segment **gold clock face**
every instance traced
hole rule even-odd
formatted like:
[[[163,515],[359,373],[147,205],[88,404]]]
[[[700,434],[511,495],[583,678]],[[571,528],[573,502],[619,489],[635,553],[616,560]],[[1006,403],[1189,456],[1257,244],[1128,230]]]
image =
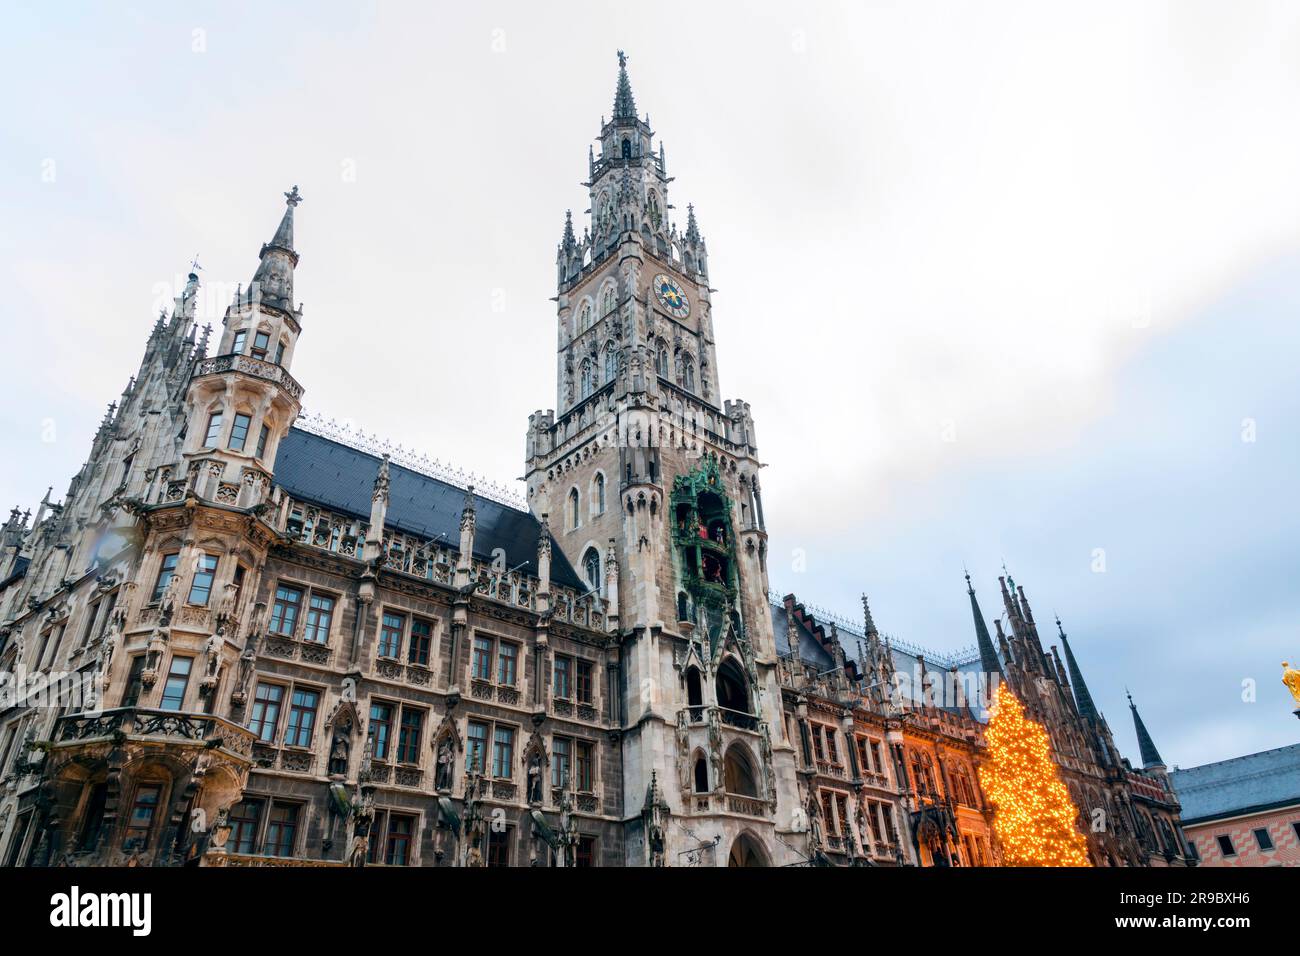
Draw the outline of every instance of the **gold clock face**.
[[[666,275],[659,274],[654,277],[653,284],[656,297],[665,310],[678,319],[684,319],[689,315],[690,309],[689,301],[685,293],[677,282]]]

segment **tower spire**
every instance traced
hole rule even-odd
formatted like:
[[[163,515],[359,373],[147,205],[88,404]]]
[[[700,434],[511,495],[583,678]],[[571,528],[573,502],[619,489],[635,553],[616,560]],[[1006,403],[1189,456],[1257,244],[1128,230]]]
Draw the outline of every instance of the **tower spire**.
[[[982,669],[990,680],[992,674],[997,673],[1001,679],[1005,679],[998,656],[991,639],[974,591],[969,573],[965,571],[965,578],[968,588],[968,593],[971,603]]]
[[[1071,684],[1073,689],[1077,707],[1081,716],[1096,721],[1099,716],[1070,646],[1058,615],[1056,621],[1065,656]]]
[[[1164,769],[1165,765],[1134,703],[1130,693],[1126,689],[1126,694],[1132,714],[1141,757],[1144,769]]]
[[[293,247],[294,211],[302,199],[295,184],[290,192],[285,192],[286,208],[281,221],[271,241],[263,245],[259,254],[261,260],[253,278],[251,291],[262,305],[290,314],[295,312],[293,294],[293,276],[299,257]]]
[[[637,115],[635,103],[626,67],[626,56],[623,50],[618,50],[619,71],[612,119],[616,122],[623,121],[636,121]]]

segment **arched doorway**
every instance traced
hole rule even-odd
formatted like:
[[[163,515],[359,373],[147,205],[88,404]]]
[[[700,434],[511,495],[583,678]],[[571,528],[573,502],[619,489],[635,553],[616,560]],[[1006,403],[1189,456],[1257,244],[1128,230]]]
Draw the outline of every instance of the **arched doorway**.
[[[729,854],[728,867],[767,867],[771,866],[767,853],[757,839],[746,831],[738,836],[732,846]]]

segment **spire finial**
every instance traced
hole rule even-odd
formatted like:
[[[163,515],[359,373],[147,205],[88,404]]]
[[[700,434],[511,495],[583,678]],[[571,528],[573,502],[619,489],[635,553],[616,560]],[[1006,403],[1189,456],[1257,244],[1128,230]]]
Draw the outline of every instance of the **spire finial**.
[[[295,184],[290,192],[284,193],[287,205],[293,207],[297,207],[303,199],[299,192],[299,187]]]
[[[613,115],[612,119],[616,122],[630,120],[634,122],[637,118],[635,103],[626,68],[626,56],[623,50],[618,50],[619,71]]]

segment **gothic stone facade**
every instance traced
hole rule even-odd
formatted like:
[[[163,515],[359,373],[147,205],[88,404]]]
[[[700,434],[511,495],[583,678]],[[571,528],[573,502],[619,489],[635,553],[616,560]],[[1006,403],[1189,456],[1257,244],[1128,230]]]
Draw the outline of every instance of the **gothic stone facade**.
[[[758,444],[748,403],[721,399],[705,243],[691,207],[684,232],[671,223],[666,153],[637,111],[621,54],[613,113],[588,161],[591,220],[579,239],[568,216],[557,252],[556,406],[528,418],[523,508],[459,485],[423,461],[398,458],[299,420],[302,386],[289,374],[304,319],[294,300],[296,186],[250,285],[227,309],[217,343],[195,327],[195,275],[151,332],[141,366],[96,433],[89,457],[58,504],[47,494],[34,519],[15,510],[0,531],[0,670],[65,673],[100,691],[97,700],[0,700],[0,858],[5,864],[114,863],[237,865],[781,865],[815,863],[984,865],[998,856],[976,775],[981,725],[962,699],[884,694],[903,667],[926,671],[926,657],[883,644],[867,613],[856,660],[794,600],[770,604]],[[1048,728],[1077,799],[1129,807],[1124,774],[1106,730],[1069,699],[1058,667],[1044,672],[1050,693],[1041,695],[1027,606],[1002,654],[1010,677]],[[1136,837],[1096,842],[1098,861],[1145,862]]]

